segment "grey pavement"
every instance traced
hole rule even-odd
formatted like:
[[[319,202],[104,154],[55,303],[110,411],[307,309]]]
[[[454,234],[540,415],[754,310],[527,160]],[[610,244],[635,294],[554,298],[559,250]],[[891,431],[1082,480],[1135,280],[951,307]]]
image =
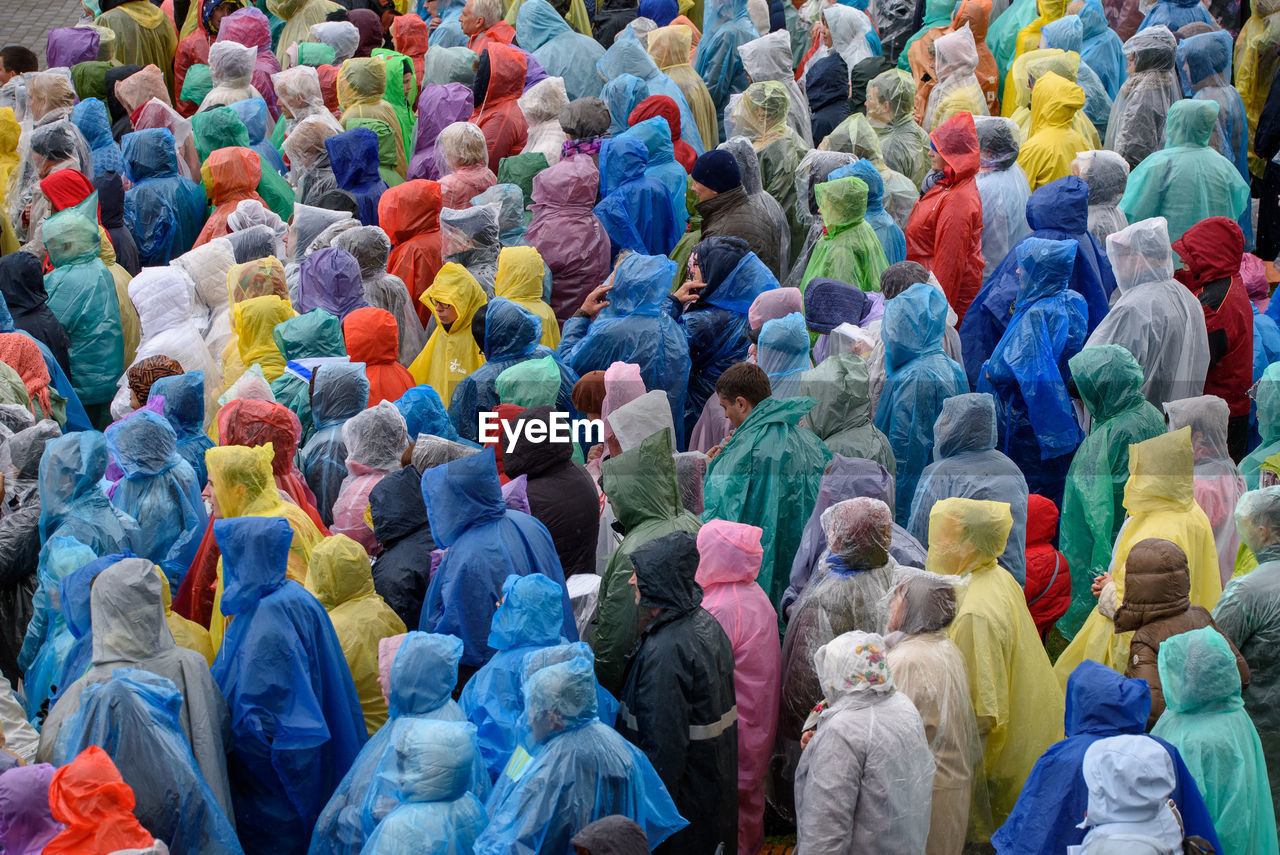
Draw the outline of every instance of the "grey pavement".
[[[0,0],[0,44],[20,44],[33,50],[40,59],[41,68],[45,68],[45,46],[48,30],[56,28],[74,26],[81,16],[81,0]]]

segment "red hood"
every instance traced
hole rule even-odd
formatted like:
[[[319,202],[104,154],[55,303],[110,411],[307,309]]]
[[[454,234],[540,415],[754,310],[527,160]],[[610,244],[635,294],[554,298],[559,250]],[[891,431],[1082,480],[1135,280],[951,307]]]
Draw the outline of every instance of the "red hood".
[[[438,182],[422,179],[415,179],[385,190],[378,203],[379,224],[394,244],[400,244],[416,236],[439,230],[439,217],[442,201],[441,189]]]
[[[1175,274],[1176,278],[1194,292],[1198,292],[1208,283],[1224,278],[1239,276],[1244,248],[1244,239],[1241,229],[1235,221],[1222,216],[1214,216],[1201,221],[1186,231],[1172,246],[1187,266]]]
[[[428,32],[426,23],[416,15],[410,14],[397,17],[392,26],[393,43],[397,51],[411,57],[423,57],[428,50]]]
[[[929,135],[934,147],[942,156],[946,162],[944,172],[951,183],[956,183],[975,176],[979,167],[979,148],[975,125],[972,115],[966,111],[953,116],[938,127]]]
[[[523,92],[527,69],[527,58],[524,52],[510,45],[500,44],[490,44],[487,49],[490,61],[490,75],[488,87],[483,105],[479,105],[477,113],[491,108],[500,102],[518,98]]]
[[[1038,494],[1030,494],[1028,498],[1026,530],[1026,543],[1028,547],[1037,544],[1049,543],[1055,535],[1059,517],[1059,511],[1051,500]]]
[[[673,141],[681,138],[681,121],[678,105],[671,97],[663,95],[655,95],[646,98],[639,103],[630,114],[627,120],[629,126],[633,126],[642,121],[656,117],[660,117],[666,120],[670,128]]]
[[[351,361],[374,365],[395,362],[398,355],[398,326],[393,314],[381,309],[366,306],[353,312],[344,319],[343,330],[347,352]]]
[[[289,475],[293,468],[293,461],[301,433],[301,426],[297,415],[283,405],[259,400],[239,399],[226,405],[218,412],[217,421],[220,444],[254,447],[271,444],[273,448],[273,474],[278,478]]]
[[[86,176],[76,170],[67,168],[55,171],[40,181],[40,188],[50,203],[54,211],[60,211],[79,204],[95,191],[95,187]]]

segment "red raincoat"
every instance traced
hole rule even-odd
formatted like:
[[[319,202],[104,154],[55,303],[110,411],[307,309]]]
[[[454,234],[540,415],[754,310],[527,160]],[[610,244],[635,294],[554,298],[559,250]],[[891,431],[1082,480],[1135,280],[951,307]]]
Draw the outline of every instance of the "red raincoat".
[[[984,261],[981,250],[983,225],[981,201],[975,179],[979,166],[979,150],[975,125],[971,113],[963,112],[953,116],[937,127],[930,135],[933,146],[945,160],[944,175],[915,205],[905,229],[907,259],[922,264],[936,276],[952,308],[961,320],[982,284]]]
[[[209,155],[205,165],[212,188],[211,197],[216,208],[209,217],[196,240],[194,246],[201,246],[215,238],[222,237],[230,232],[226,219],[235,211],[240,201],[252,199],[267,207],[265,202],[255,191],[261,179],[260,156],[251,149],[243,147],[227,147],[215,151]]]
[[[628,126],[633,126],[642,121],[659,116],[666,120],[669,126],[674,146],[674,157],[687,172],[691,170],[697,157],[696,151],[686,142],[681,139],[681,123],[679,107],[671,97],[663,95],[654,95],[643,100],[633,109],[628,118]]]
[[[366,307],[350,313],[342,322],[346,348],[351,361],[364,363],[370,391],[367,407],[372,407],[384,400],[394,402],[416,384],[412,376],[398,361],[398,328],[394,315],[382,309]]]
[[[1215,216],[1204,220],[1187,230],[1172,246],[1187,266],[1175,272],[1175,277],[1197,296],[1203,308],[1210,347],[1210,363],[1203,394],[1219,396],[1227,402],[1231,418],[1247,416],[1250,410],[1249,390],[1253,381],[1253,311],[1240,271],[1244,246],[1243,234],[1237,223],[1225,217]],[[1224,289],[1220,283],[1229,279]]]
[[[91,745],[53,775],[49,789],[49,805],[53,818],[66,826],[42,851],[50,855],[108,855],[121,850],[149,848],[156,842],[132,813],[135,803],[134,792],[125,782],[108,754],[96,745]]]
[[[396,51],[410,57],[414,63],[415,73],[419,90],[421,90],[425,58],[428,47],[428,31],[426,23],[416,14],[407,14],[395,18],[392,27],[393,44]]]
[[[1054,625],[1066,612],[1071,601],[1071,585],[1070,570],[1067,559],[1051,544],[1056,532],[1059,516],[1058,509],[1049,498],[1031,493],[1028,497],[1026,532],[1026,580],[1024,591],[1029,610],[1042,640]]]
[[[499,20],[485,30],[469,37],[468,48],[478,55],[487,49],[495,45],[511,45],[515,40],[516,34],[514,28],[504,20]]]
[[[387,271],[400,278],[409,289],[420,318],[425,325],[431,313],[420,301],[421,294],[432,284],[442,264],[439,219],[442,198],[440,184],[424,179],[414,179],[389,189],[380,198],[378,208],[380,226],[390,238],[393,248],[388,259]]]
[[[496,173],[501,159],[521,153],[527,141],[527,122],[517,102],[523,90],[527,69],[527,56],[520,50],[509,45],[495,44],[487,48],[490,61],[490,76],[484,102],[478,105],[470,121],[479,126],[484,133],[489,153],[489,169]]]
[[[297,415],[283,405],[253,399],[239,399],[229,403],[218,412],[217,421],[220,446],[236,445],[254,447],[272,443],[274,455],[272,467],[277,487],[305,512],[324,536],[329,534],[315,506],[315,497],[301,473],[294,464],[298,445],[301,439],[301,426]]]

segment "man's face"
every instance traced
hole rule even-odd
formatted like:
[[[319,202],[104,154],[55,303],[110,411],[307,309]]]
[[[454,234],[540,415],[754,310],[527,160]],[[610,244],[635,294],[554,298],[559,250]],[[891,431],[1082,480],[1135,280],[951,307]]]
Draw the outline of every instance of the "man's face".
[[[929,150],[929,155],[931,168],[936,171],[942,171],[946,164],[946,162],[942,155],[932,147]]]
[[[473,2],[467,2],[460,15],[459,20],[462,31],[469,36],[477,34],[483,31],[486,27],[486,22],[484,18],[475,14]]]
[[[10,81],[15,76],[14,73],[9,71],[5,68],[3,59],[0,57],[0,86]]]
[[[718,195],[717,192],[694,180],[691,183],[698,200],[700,202],[706,201]]]
[[[719,400],[729,421],[735,430],[740,427],[754,407],[745,397],[739,396],[730,400],[718,394]]]
[[[209,27],[212,32],[217,33],[222,19],[224,18],[234,10],[236,4],[230,3],[222,3],[214,9],[210,15],[209,22]]]

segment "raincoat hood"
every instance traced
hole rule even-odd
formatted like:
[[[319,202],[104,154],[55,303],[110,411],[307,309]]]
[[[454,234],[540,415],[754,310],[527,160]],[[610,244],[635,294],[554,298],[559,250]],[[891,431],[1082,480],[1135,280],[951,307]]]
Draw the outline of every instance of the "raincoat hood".
[[[160,573],[150,561],[139,558],[125,558],[104,569],[95,579],[91,592],[91,609],[93,661],[95,665],[109,665],[113,663],[137,663],[154,657],[165,649],[174,647],[174,642],[166,622]]]
[[[526,50],[532,52],[537,51],[554,38],[573,32],[566,20],[545,0],[531,0],[531,2],[522,3],[517,14],[516,27],[516,39],[518,44]]]
[[[223,614],[242,615],[248,613],[265,597],[286,584],[286,566],[294,533],[287,520],[280,517],[243,517],[214,521],[214,536],[222,555],[224,588],[221,603]],[[214,468],[211,459],[210,470]]]
[[[364,127],[356,127],[326,139],[325,144],[336,181],[342,189],[351,190],[375,184],[381,180],[378,168],[379,161],[378,136],[374,131]]]
[[[160,128],[136,131],[124,136],[121,141],[125,173],[125,177],[133,184],[152,178],[170,177],[177,174],[178,163],[173,134],[167,129]]]
[[[1205,99],[1183,99],[1174,103],[1169,111],[1166,122],[1166,139],[1165,148],[1184,147],[1200,148],[1208,146],[1217,122],[1219,106],[1216,101]]]
[[[841,431],[864,427],[872,422],[868,366],[862,358],[853,354],[833,354],[817,366],[801,375],[800,395],[815,397],[817,401],[805,417],[806,425],[820,438],[828,438]]]
[[[509,650],[520,647],[553,645],[560,642],[563,623],[563,588],[551,579],[538,573],[525,576],[509,575],[503,584],[502,601],[493,616],[488,644],[496,650]]]
[[[450,328],[453,333],[469,328],[477,310],[487,302],[484,292],[472,274],[460,264],[450,262],[443,265],[432,284],[423,294],[422,301],[436,317],[435,300],[454,306],[457,313],[457,319]]]
[[[177,376],[160,378],[151,387],[151,397],[164,397],[164,416],[172,425],[179,441],[194,439],[203,435],[203,426],[205,407],[204,391],[205,379],[203,371],[192,371]]]
[[[1079,15],[1068,15],[1046,24],[1041,29],[1042,40],[1045,47],[1080,53],[1083,45],[1084,33],[1084,25]]]
[[[699,560],[696,534],[678,530],[638,546],[630,556],[634,569],[641,607],[662,609],[662,617],[682,615],[699,607],[704,593],[696,579]]]
[[[1125,42],[1123,46],[1124,53],[1133,58],[1135,73],[1154,71],[1165,72],[1174,71],[1177,43],[1176,38],[1168,28],[1162,25],[1156,25],[1140,31]]]
[[[1120,345],[1089,346],[1070,359],[1068,365],[1082,403],[1095,421],[1106,421],[1121,413],[1139,406],[1145,399],[1142,394],[1143,373],[1141,367],[1129,351]]]
[[[1130,446],[1129,476],[1124,493],[1124,508],[1132,515],[1165,511],[1186,512],[1194,508],[1194,457],[1190,426],[1179,429]]]
[[[1049,499],[1043,496],[1032,493],[1028,497],[1026,542],[1028,546],[1039,544],[1049,544],[1056,535],[1059,517],[1059,512],[1056,505]]]
[[[297,316],[277,324],[272,333],[274,342],[281,355],[287,360],[323,357],[345,356],[341,324],[335,317],[323,309],[314,309],[305,314]]]
[[[817,185],[814,192],[827,237],[833,237],[863,222],[867,209],[868,187],[860,178],[847,177]]]
[[[490,109],[500,102],[519,98],[523,91],[527,68],[527,54],[512,45],[492,44],[486,49],[489,55],[490,71],[488,85],[483,104],[477,105],[480,110]]]
[[[48,298],[44,283],[44,275],[39,261],[32,253],[16,252],[0,257],[0,291],[9,312],[20,315],[38,308],[46,303]]]
[[[442,198],[440,185],[434,181],[415,179],[399,186],[394,193],[384,194],[378,204],[379,224],[388,235],[393,244],[401,244],[416,236],[438,231]]]
[[[915,283],[895,298],[886,302],[881,332],[885,347],[887,370],[893,372],[913,359],[931,352],[941,352],[945,333],[948,305],[946,297],[939,289],[924,283]]]
[[[994,398],[988,393],[967,393],[950,397],[943,401],[941,411],[934,424],[934,460],[942,460],[962,453],[983,452],[995,448],[997,440],[996,410]]]
[[[456,802],[465,796],[471,783],[472,768],[476,758],[475,729],[472,725],[461,722],[426,719],[412,720],[395,734],[395,777],[399,783],[395,793],[404,805]]]
[[[52,817],[49,804],[49,785],[56,770],[50,764],[35,764],[9,769],[0,779],[0,835],[5,841],[6,847],[19,855],[37,855],[63,826]]]
[[[1024,308],[1032,302],[1066,290],[1073,270],[1079,244],[1076,240],[1054,240],[1031,237],[1018,244],[1016,249],[1021,282],[1014,310]]]
[[[388,702],[392,719],[405,715],[423,715],[438,709],[449,701],[457,679],[457,670],[463,651],[462,640],[452,636],[411,631],[404,638],[390,666]]]
[[[47,536],[52,533],[50,523],[58,518],[77,497],[96,494],[98,483],[105,473],[109,461],[105,437],[101,434],[87,431],[68,434],[47,443],[39,468],[39,490],[42,500],[41,534]]]
[[[126,479],[134,479],[161,474],[183,460],[177,453],[177,439],[175,431],[166,418],[150,410],[142,409],[108,427],[105,437],[113,458],[123,471]]]
[[[505,473],[512,478],[522,475],[535,476],[557,465],[562,465],[572,459],[573,448],[570,444],[555,442],[543,442],[537,443],[529,441],[522,435],[511,448],[504,450],[503,460]],[[553,406],[536,406],[525,410],[514,421],[521,424],[534,421],[549,425]],[[558,387],[559,381],[559,373],[557,370],[555,379]],[[491,641],[489,646],[495,646]]]
[[[1187,267],[1175,276],[1195,292],[1214,281],[1239,275],[1245,245],[1243,233],[1236,222],[1225,217],[1215,216],[1203,220],[1184,233],[1183,237],[1174,242],[1172,246]]]
[[[363,364],[359,362],[346,362],[323,366],[315,372],[311,397],[312,419],[317,430],[335,426],[344,422],[364,409],[368,399],[369,387]]]
[[[620,137],[603,140],[599,156],[599,166],[601,177],[601,193],[606,196],[615,191],[625,184],[643,178],[648,162],[648,152],[643,142],[633,137]]]
[[[1031,194],[1026,206],[1027,221],[1033,230],[1057,230],[1074,234],[1082,234],[1088,230],[1089,185],[1080,178],[1072,175],[1055,180],[1041,187]]]
[[[660,73],[657,66],[637,38],[618,38],[605,52],[596,63],[596,69],[606,81],[613,80],[625,74],[629,74],[647,80]]]
[[[206,162],[212,184],[211,195],[216,205],[254,192],[261,179],[261,162],[257,153],[246,147],[232,147],[220,149],[210,154]]]
[[[347,602],[370,597],[376,597],[368,554],[360,544],[343,534],[334,534],[318,543],[312,551],[307,574],[307,587],[325,608],[330,611]]]
[[[206,453],[209,480],[223,519],[232,519],[261,506],[274,509],[280,501],[271,468],[274,453],[273,446],[269,444],[251,447],[234,445],[210,448]],[[245,487],[244,495],[237,497],[236,493],[239,486]]]
[[[1202,713],[1238,709],[1242,707],[1240,674],[1236,666],[1235,655],[1226,639],[1214,627],[1204,627],[1165,639],[1161,644],[1158,664],[1161,684],[1168,709],[1178,713]]]
[[[367,306],[363,293],[363,281],[359,264],[351,254],[337,247],[326,247],[312,253],[304,259],[300,267],[296,310],[301,313],[308,313],[316,309],[322,309],[339,319],[344,318],[356,309]]]
[[[382,101],[386,90],[387,73],[385,61],[380,58],[364,57],[347,60],[343,63],[337,82],[337,92],[340,106],[344,112],[354,106],[367,105],[375,105]]]
[[[935,503],[930,513],[929,534],[929,545],[925,569],[936,574],[964,576],[982,569],[994,569],[998,558],[1004,551],[1013,523],[1009,503],[958,498],[947,498]]]
[[[724,236],[708,238],[695,246],[705,287],[699,295],[698,302],[746,316],[757,297],[766,292],[778,289],[776,278],[741,238]]]
[[[956,75],[965,75],[972,74],[978,66],[978,53],[972,32],[962,27],[955,31],[939,37],[934,42],[936,78],[943,80]]]
[[[1031,95],[1031,122],[1032,132],[1047,127],[1065,128],[1071,126],[1074,116],[1085,105],[1085,93],[1083,88],[1053,72],[1049,72],[1038,79]]]
[[[745,71],[752,82],[770,81],[783,81],[793,74],[793,59],[788,34],[782,29],[740,45],[738,49]]]
[[[1065,732],[1067,737],[1089,734],[1097,735],[1142,734],[1145,730],[1151,704],[1151,691],[1145,680],[1138,678],[1126,678],[1111,668],[1091,660],[1084,660],[1069,676],[1066,689]]]
[[[756,526],[722,520],[712,520],[703,525],[699,530],[696,541],[699,557],[695,579],[704,589],[713,585],[755,582],[763,561],[762,529]]]
[[[111,830],[102,835],[109,840],[124,847],[151,847],[155,841],[136,820],[131,813],[136,803],[132,788],[125,783],[108,753],[96,745],[91,745],[52,776],[48,791],[49,807],[53,817],[67,826],[63,834],[77,841],[90,841],[94,835],[90,830],[100,825]],[[46,851],[62,851],[56,839]],[[162,15],[158,8],[140,4]]]
[[[544,205],[554,208],[576,207],[589,209],[594,206],[600,185],[600,177],[596,166],[590,157],[576,157],[562,160],[553,167],[541,171],[532,180],[532,199],[535,205]]]
[[[1185,80],[1193,86],[1217,75],[1222,75],[1225,80],[1230,71],[1233,48],[1233,41],[1229,32],[1217,31],[1193,36],[1181,42],[1177,52],[1177,60]]]
[[[946,164],[944,171],[952,184],[971,178],[977,173],[980,163],[979,147],[973,117],[967,113],[959,113],[949,118],[930,133],[930,141],[943,158]]]
[[[834,103],[848,99],[849,87],[849,75],[843,58],[833,53],[813,63],[805,77],[805,92],[812,109],[817,110]]]
[[[502,494],[492,448],[428,469],[422,473],[422,492],[427,511],[433,537],[439,546],[448,549],[469,527],[495,522],[507,513]]]
[[[1178,776],[1168,749],[1158,741],[1134,734],[1108,737],[1094,742],[1085,752],[1081,770],[1088,792],[1087,825],[1095,826],[1117,823],[1135,828],[1133,843],[1120,834],[1108,845],[1108,837],[1101,838],[1101,846],[1089,846],[1090,851],[1125,852],[1172,852],[1168,847],[1182,837],[1182,828],[1165,802],[1178,784]],[[1159,838],[1150,835],[1166,831]]]
[[[640,315],[656,315],[660,314],[676,272],[676,264],[664,256],[650,256],[639,253],[631,253],[618,263],[613,276],[613,288],[609,294],[610,305],[600,312],[600,319]]]
[[[607,460],[602,464],[602,487],[620,524],[627,530],[631,530],[647,522],[674,519],[684,511],[680,501],[670,434],[664,430],[645,438],[639,446]]]

